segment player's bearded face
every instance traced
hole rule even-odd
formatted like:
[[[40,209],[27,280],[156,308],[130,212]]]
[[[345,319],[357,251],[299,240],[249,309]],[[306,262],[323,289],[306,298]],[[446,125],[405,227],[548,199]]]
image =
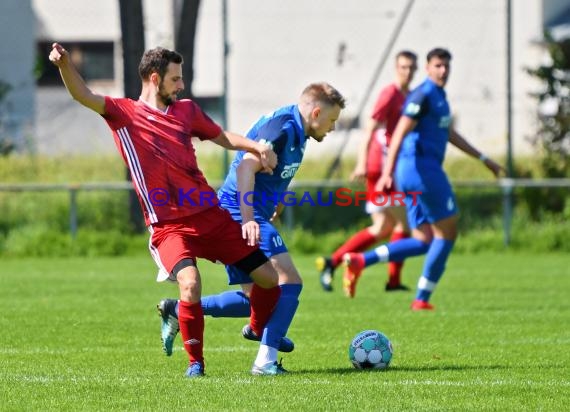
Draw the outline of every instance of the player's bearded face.
[[[159,79],[157,95],[163,104],[168,106],[177,100],[177,96],[184,88],[184,83],[182,77],[182,71],[181,64],[170,63],[167,68],[167,70],[163,78]]]
[[[164,84],[164,80],[159,83],[158,91],[157,94],[163,104],[167,106],[172,104],[172,103],[176,101],[177,97],[178,91],[168,91]]]

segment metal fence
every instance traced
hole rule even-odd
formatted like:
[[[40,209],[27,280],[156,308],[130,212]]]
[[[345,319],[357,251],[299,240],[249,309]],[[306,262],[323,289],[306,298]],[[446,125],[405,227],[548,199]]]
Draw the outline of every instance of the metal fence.
[[[505,178],[494,181],[460,180],[452,182],[455,188],[469,188],[473,189],[480,188],[491,189],[496,188],[502,195],[502,209],[503,213],[502,220],[504,241],[505,245],[509,245],[511,238],[511,231],[513,216],[513,191],[517,188],[570,188],[570,179],[516,179]],[[78,216],[78,192],[133,191],[132,183],[124,182],[83,183],[59,184],[43,184],[39,183],[27,184],[0,184],[0,193],[5,192],[19,193],[26,192],[31,193],[48,192],[67,192],[69,199],[69,231],[74,239],[79,229]],[[326,181],[293,181],[290,186],[290,191],[300,188],[325,189],[345,187],[347,181],[335,180]],[[295,219],[292,207],[285,207],[283,217],[283,221],[287,229],[292,229],[295,225]],[[218,187],[221,182],[213,182],[213,187]]]

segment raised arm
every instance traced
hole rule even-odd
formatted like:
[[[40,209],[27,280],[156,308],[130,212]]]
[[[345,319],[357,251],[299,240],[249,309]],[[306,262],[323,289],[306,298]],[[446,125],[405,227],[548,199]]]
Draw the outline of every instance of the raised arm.
[[[77,101],[86,107],[100,114],[105,114],[105,100],[104,96],[92,92],[87,86],[74,65],[71,61],[69,54],[60,44],[54,42],[49,57],[50,61],[59,68],[60,74],[65,86],[73,99]]]
[[[497,177],[498,177],[505,172],[504,168],[483,154],[473,146],[454,129],[450,127],[450,133],[449,142],[465,153],[470,155],[481,160],[490,171]]]

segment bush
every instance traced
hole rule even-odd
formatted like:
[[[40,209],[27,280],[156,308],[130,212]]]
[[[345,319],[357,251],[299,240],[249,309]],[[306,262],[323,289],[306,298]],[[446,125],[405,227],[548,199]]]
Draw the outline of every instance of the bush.
[[[71,234],[59,232],[42,224],[35,224],[20,227],[11,231],[4,239],[0,238],[0,254],[17,257],[84,256],[84,257],[115,256],[143,253],[147,250],[148,236],[135,236],[115,231],[102,231],[80,230],[76,239],[72,239]]]
[[[471,230],[466,233],[460,234],[454,248],[454,253],[464,253],[475,254],[490,251],[524,251],[534,253],[548,253],[555,252],[570,253],[570,242],[568,242],[568,234],[570,230],[570,222],[563,223],[555,219],[548,219],[539,223],[533,222],[524,217],[515,219],[513,223],[510,246],[507,248],[504,243],[504,237],[501,219],[494,219],[494,227]],[[283,231],[284,240],[292,254],[329,255],[354,233],[343,230],[333,231],[326,234],[317,234],[309,230],[297,227],[291,231]]]
[[[128,191],[80,191],[77,196],[78,237],[73,240],[70,235],[70,200],[68,191],[52,192],[0,192],[0,255],[29,256],[108,256],[146,252],[148,236],[136,234],[129,223]],[[570,229],[570,191],[566,188],[541,189],[519,188],[514,191],[514,211],[511,248],[536,252],[557,251],[568,251],[570,243],[565,238]],[[313,206],[309,204],[287,207],[281,228],[286,243],[293,253],[315,254],[330,253],[354,233],[370,224],[370,219],[364,212],[364,204],[356,205],[349,206]],[[503,196],[500,188],[475,188],[455,186],[460,213],[460,238],[456,247],[457,252],[473,253],[490,249],[503,250]],[[123,167],[118,159],[75,158],[67,159],[0,157],[0,181],[11,182],[34,181],[38,182],[109,181],[111,176],[123,176]],[[470,158],[450,162],[446,167],[453,178],[490,178],[487,171]],[[304,178],[316,178],[327,163],[321,159],[317,162],[308,158],[301,170],[306,170]],[[528,177],[534,175],[536,166],[531,159],[520,159],[518,164],[527,167],[521,173]],[[306,191],[316,201],[318,189],[301,186],[295,188],[298,202]],[[322,188],[326,200],[328,191],[334,192],[338,187]],[[351,190],[363,190],[363,186],[346,184]],[[203,164],[213,167],[219,163],[215,159]]]
[[[45,224],[38,223],[34,224],[21,226],[10,231],[6,237],[4,244],[4,253],[9,256],[26,257],[73,256],[73,246],[71,236],[63,234],[57,230],[51,229]]]

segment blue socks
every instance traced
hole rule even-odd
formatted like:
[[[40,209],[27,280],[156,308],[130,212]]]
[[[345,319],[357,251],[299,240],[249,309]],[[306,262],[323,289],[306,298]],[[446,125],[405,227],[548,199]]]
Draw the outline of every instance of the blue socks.
[[[406,258],[421,255],[426,253],[431,245],[414,238],[407,238],[380,246],[370,251],[364,253],[365,267],[380,262],[400,262],[405,260]]]
[[[201,305],[205,315],[215,317],[250,317],[250,305],[249,298],[240,290],[232,290],[215,295],[205,296],[201,298]],[[277,316],[283,316],[286,318],[290,315],[289,321],[285,320],[286,324],[285,328],[288,329],[298,305],[298,300],[302,287],[299,283],[294,285],[281,285],[281,297],[272,316],[272,319]],[[178,303],[175,308],[176,316],[178,316]],[[279,307],[281,315],[275,315]]]
[[[204,314],[214,317],[250,317],[250,303],[248,297],[240,290],[224,292],[219,294],[202,297],[201,303]]]
[[[454,241],[438,238],[434,238],[427,253],[424,264],[423,273],[418,282],[418,287],[416,299],[428,302],[438,282],[443,274],[448,257],[454,246]]]
[[[234,290],[221,293],[217,295],[213,295],[202,297],[201,304],[204,315],[208,315],[214,317],[250,317],[250,307],[249,298],[240,290]],[[178,319],[179,302],[178,300],[175,307],[176,316]]]
[[[282,337],[286,336],[289,327],[292,321],[299,304],[298,298],[302,289],[302,284],[285,284],[280,286],[281,290],[281,294],[276,306],[270,319],[265,328],[261,342],[263,344],[273,348],[278,348]]]

